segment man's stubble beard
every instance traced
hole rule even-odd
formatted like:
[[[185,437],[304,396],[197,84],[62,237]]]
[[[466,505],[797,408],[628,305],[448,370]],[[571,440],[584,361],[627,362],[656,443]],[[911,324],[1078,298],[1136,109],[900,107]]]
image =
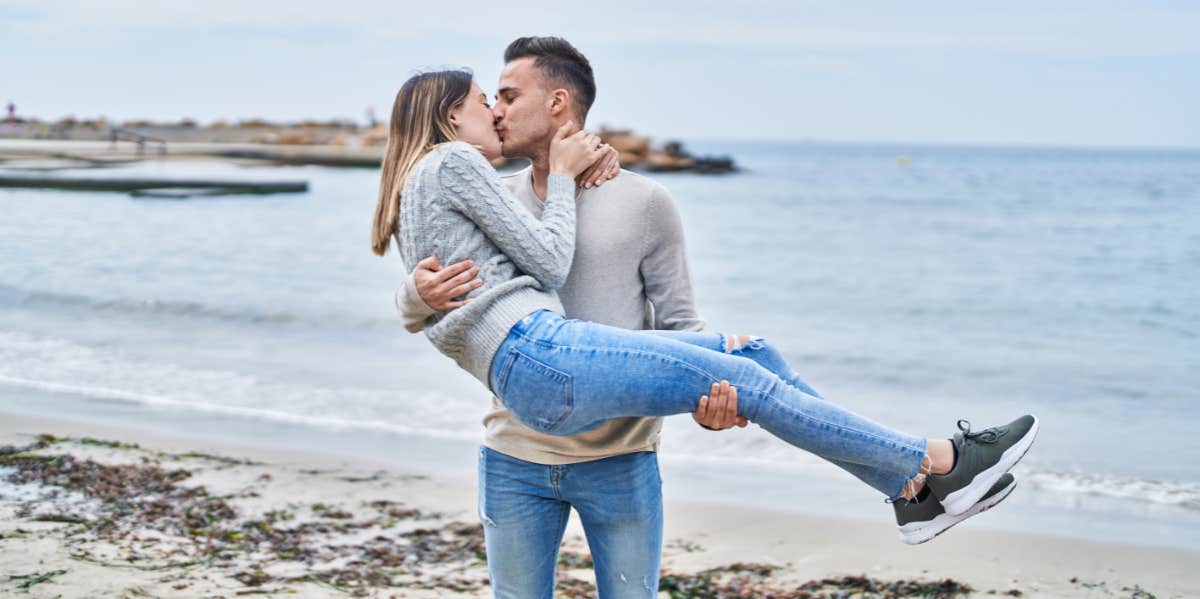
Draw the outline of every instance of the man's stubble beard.
[[[502,143],[501,148],[501,153],[504,158],[509,159],[528,159],[527,152],[524,148],[517,148],[510,144]]]
[[[532,136],[536,140],[517,145],[506,143],[501,143],[501,152],[504,157],[509,159],[518,158],[530,160],[535,160],[538,155],[548,156],[550,145],[553,135],[548,126],[540,135]]]

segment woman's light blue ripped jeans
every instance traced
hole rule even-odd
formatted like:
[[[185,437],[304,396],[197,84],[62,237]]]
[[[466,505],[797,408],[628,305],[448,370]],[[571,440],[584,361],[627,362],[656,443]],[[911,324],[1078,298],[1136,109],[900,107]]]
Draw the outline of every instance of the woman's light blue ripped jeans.
[[[784,441],[833,462],[893,500],[899,497],[906,483],[919,474],[927,440],[895,431],[825,400],[800,379],[772,346],[758,338],[740,351],[726,352],[724,334],[668,331],[630,331],[584,321],[569,320],[554,312],[543,310],[531,314],[515,324],[493,358],[490,375],[491,389],[521,422],[541,433],[570,436],[593,428],[609,419],[627,416],[662,416],[693,412],[714,381],[727,380],[738,389],[738,413]]]

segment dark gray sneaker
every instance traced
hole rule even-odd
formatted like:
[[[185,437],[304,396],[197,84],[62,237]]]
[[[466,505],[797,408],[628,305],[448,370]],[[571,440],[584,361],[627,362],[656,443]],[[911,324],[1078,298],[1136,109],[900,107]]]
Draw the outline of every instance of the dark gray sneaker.
[[[901,499],[893,502],[901,541],[910,545],[920,544],[930,540],[960,522],[989,509],[1004,500],[1016,488],[1016,481],[1012,474],[1004,473],[1000,478],[982,498],[962,514],[952,515],[946,513],[942,505],[932,493],[922,501],[909,501]]]
[[[947,514],[956,515],[961,514],[972,508],[992,487],[998,480],[1024,456],[1034,441],[1038,428],[1038,422],[1035,416],[1026,415],[1007,424],[972,433],[968,421],[960,420],[958,426],[961,432],[956,433],[952,441],[958,452],[956,464],[950,472],[942,475],[930,474],[925,481],[934,495],[939,499]]]

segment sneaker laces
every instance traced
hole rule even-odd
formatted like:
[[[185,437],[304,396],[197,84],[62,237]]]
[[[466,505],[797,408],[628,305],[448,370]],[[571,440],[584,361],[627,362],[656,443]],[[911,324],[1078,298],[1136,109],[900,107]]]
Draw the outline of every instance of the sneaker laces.
[[[972,432],[970,426],[970,422],[966,420],[958,420],[957,425],[962,434],[964,439],[982,443],[992,444],[996,442],[1003,433],[996,427],[986,429],[976,432]]]

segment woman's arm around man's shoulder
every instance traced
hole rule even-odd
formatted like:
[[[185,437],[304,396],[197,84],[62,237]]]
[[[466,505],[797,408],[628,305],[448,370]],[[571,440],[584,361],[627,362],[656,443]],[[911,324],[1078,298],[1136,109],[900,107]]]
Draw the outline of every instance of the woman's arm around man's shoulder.
[[[438,181],[446,198],[469,219],[525,274],[532,276],[544,287],[551,290],[561,287],[567,277],[573,256],[575,239],[575,181],[569,176],[553,172],[548,179],[547,200],[540,220],[524,208],[500,180],[498,174],[485,157],[467,143],[453,142],[445,155]]]

